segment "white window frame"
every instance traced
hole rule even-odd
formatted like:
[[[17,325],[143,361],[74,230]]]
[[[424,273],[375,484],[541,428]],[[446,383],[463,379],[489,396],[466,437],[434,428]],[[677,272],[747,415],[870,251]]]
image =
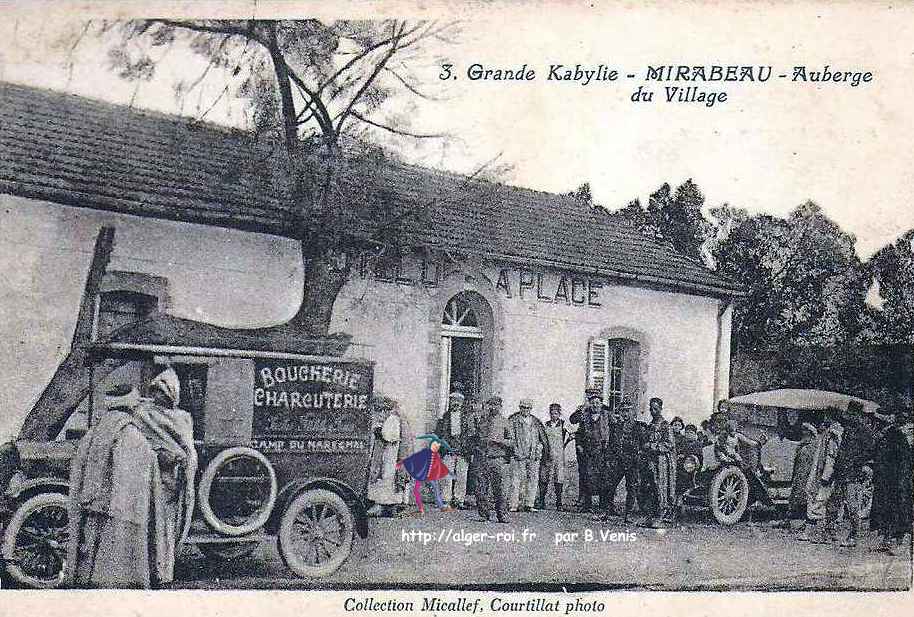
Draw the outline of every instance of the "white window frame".
[[[610,401],[614,400],[617,405],[625,397],[624,386],[625,346],[621,339],[593,339],[588,343],[587,364],[587,388],[597,388],[601,391],[605,404],[612,406]],[[617,389],[613,389],[614,375]],[[614,352],[619,351],[618,355]]]
[[[456,304],[458,297],[454,296],[447,302],[442,318],[440,352],[440,369],[441,378],[439,390],[439,407],[438,418],[442,417],[447,407],[450,391],[452,338],[463,338],[484,339],[482,327],[477,326],[469,326],[460,324],[469,314],[473,314],[478,325],[479,320],[472,306],[468,304],[467,308],[460,316],[451,310]]]

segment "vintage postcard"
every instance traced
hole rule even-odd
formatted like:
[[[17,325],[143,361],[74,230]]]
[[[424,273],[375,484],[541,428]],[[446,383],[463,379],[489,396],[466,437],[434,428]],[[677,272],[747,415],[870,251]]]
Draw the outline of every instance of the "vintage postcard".
[[[190,3],[22,2],[0,2],[0,410],[0,605],[19,611],[153,614],[182,609],[226,615],[310,611],[335,614],[590,615],[632,610],[661,616],[689,612],[898,613],[912,607],[912,368],[914,364],[914,112],[910,103],[914,50],[914,4],[881,2],[672,3],[502,2],[331,3],[234,1]]]

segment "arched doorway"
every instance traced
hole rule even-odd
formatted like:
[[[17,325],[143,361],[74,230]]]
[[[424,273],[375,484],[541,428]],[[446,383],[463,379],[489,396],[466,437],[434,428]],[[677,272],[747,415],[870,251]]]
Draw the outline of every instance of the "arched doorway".
[[[444,409],[449,393],[459,389],[465,396],[478,397],[491,388],[491,377],[490,373],[493,323],[491,309],[486,301],[480,294],[470,291],[464,291],[453,296],[446,304],[442,316],[440,336],[441,372],[439,409]]]

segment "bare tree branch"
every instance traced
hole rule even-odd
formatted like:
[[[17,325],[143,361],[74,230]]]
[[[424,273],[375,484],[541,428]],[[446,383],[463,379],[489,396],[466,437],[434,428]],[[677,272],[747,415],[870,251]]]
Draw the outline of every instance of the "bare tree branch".
[[[309,99],[309,103],[314,105],[316,109],[315,119],[321,128],[323,134],[330,144],[337,144],[337,133],[334,129],[330,115],[325,105],[318,95],[298,76],[292,68],[285,64],[285,73],[287,78],[292,80]]]
[[[364,117],[353,110],[350,114],[355,118],[367,124],[394,134],[419,139],[444,138],[445,134],[428,134],[418,133],[397,128],[374,121]]]
[[[354,96],[350,100],[347,106],[337,117],[336,132],[341,133],[344,125],[355,105],[361,98],[375,80],[391,57],[396,53],[399,48],[398,43],[400,37],[405,29],[405,22],[399,26],[399,31],[389,49],[380,60]],[[392,27],[397,28],[396,21]]]
[[[433,101],[442,101],[446,99],[435,97],[421,91],[409,82],[397,72],[389,67],[385,66],[383,70],[391,74],[411,93],[423,99]]]
[[[366,57],[372,52],[383,47],[388,44],[394,42],[400,35],[395,35],[376,42],[359,52],[353,52],[355,55],[317,88],[316,94],[320,95],[326,87],[335,82],[343,74],[354,66],[358,62]],[[421,23],[405,33],[406,36],[421,28]]]
[[[459,22],[454,21],[444,24],[437,28],[433,28],[435,23],[430,24],[426,31],[421,33],[411,40],[403,42],[399,47],[401,49],[405,49],[411,47],[417,43],[430,38],[434,38],[447,41],[441,34],[457,25]]]
[[[146,20],[149,23],[158,23],[166,26],[205,33],[218,34],[222,34],[230,36],[240,36],[256,40],[262,44],[263,42],[256,35],[250,26],[245,28],[233,25],[215,25],[205,24],[194,21],[185,21],[158,18]]]
[[[72,56],[87,34],[92,24],[92,20],[86,20],[81,31],[69,48],[66,55],[67,59],[65,66],[67,70],[67,81],[66,86],[69,87],[73,74],[75,63]]]
[[[184,92],[188,94],[194,90],[205,78],[215,64],[216,58],[215,53],[210,59],[205,69]],[[225,36],[220,43],[217,53],[221,53],[228,41],[232,37]]]

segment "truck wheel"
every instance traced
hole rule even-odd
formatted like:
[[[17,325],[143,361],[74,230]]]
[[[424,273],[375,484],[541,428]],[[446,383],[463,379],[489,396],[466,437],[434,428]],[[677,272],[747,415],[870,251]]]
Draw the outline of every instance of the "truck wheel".
[[[743,516],[747,508],[749,495],[749,482],[740,467],[728,466],[717,472],[712,481],[709,491],[709,499],[712,512],[716,520],[723,525],[732,525],[738,522]]]
[[[2,555],[8,576],[18,583],[30,588],[51,589],[61,585],[69,538],[68,515],[68,496],[57,493],[42,493],[29,498],[18,507],[3,534]]]
[[[248,557],[258,548],[259,542],[236,542],[231,543],[222,543],[200,544],[197,545],[200,550],[206,559],[215,562],[228,562],[243,559]]]
[[[281,517],[278,536],[280,553],[287,567],[300,577],[306,578],[327,576],[336,571],[349,556],[352,550],[354,527],[353,513],[344,500],[336,493],[322,489],[312,489],[302,493],[292,501]]]

